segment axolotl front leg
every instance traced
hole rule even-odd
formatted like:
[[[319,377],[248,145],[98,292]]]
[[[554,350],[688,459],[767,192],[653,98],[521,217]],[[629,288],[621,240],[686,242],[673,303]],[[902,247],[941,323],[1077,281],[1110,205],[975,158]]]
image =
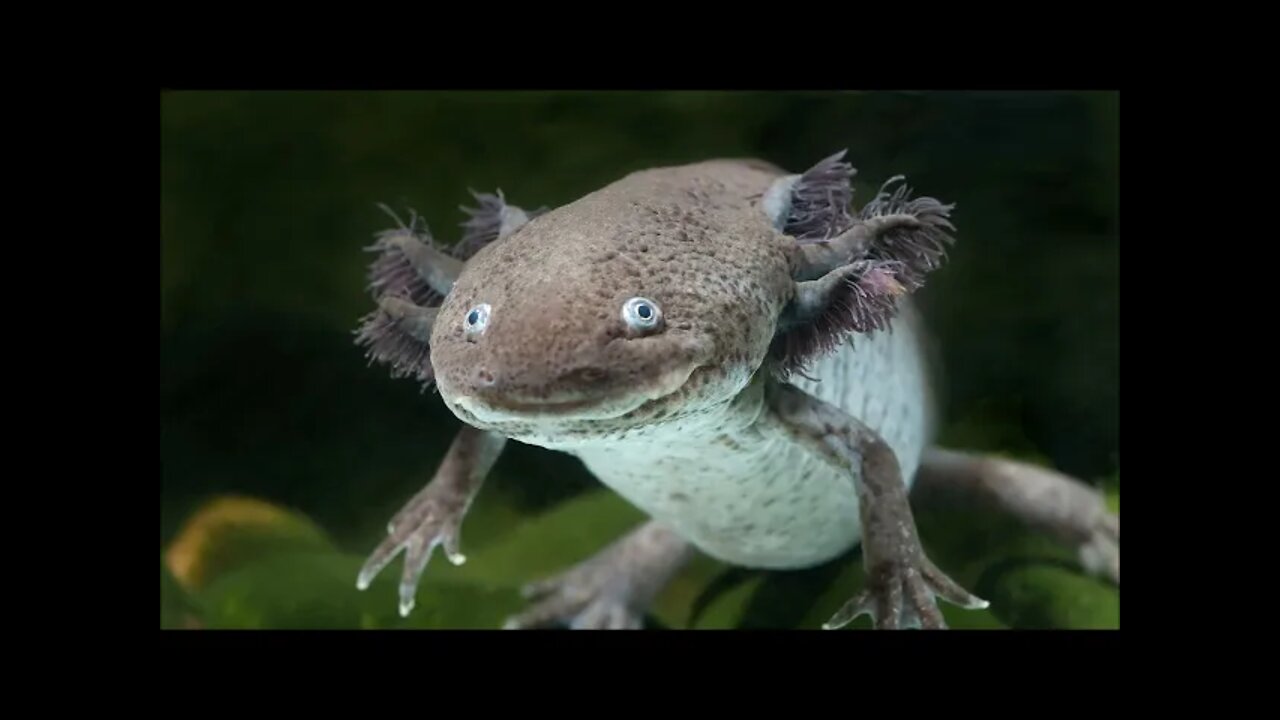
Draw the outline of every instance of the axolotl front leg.
[[[461,526],[467,511],[507,441],[503,436],[464,425],[459,431],[433,479],[396,514],[388,525],[388,536],[369,556],[357,579],[357,588],[366,590],[375,576],[403,550],[405,557],[399,591],[399,612],[406,617],[414,606],[419,581],[435,549],[442,545],[448,560],[458,566],[466,560],[460,549]]]
[[[526,585],[521,591],[532,603],[529,609],[507,620],[504,629],[527,629],[561,625],[576,629],[640,629],[650,604],[695,552],[690,544],[657,521],[650,521],[562,574]],[[399,610],[406,617],[413,608],[420,578],[436,547],[443,547],[446,557],[456,566],[466,561],[460,547],[460,530],[467,511],[507,441],[503,436],[463,425],[433,479],[402,508],[388,524],[388,537],[371,553],[358,576],[357,587],[362,590],[402,551],[406,552],[399,588]]]
[[[523,587],[524,596],[534,602],[527,610],[507,620],[505,629],[521,629],[563,625],[575,629],[640,629],[650,604],[695,552],[690,544],[661,524],[652,520],[562,574]],[[399,587],[399,611],[406,617],[414,606],[420,579],[436,547],[443,547],[446,558],[456,566],[466,561],[461,551],[460,534],[465,515],[508,440],[504,436],[463,425],[432,480],[403,507],[389,523],[385,540],[372,552],[358,575],[357,586],[362,590],[402,551],[406,552]]]
[[[794,439],[848,473],[858,495],[866,585],[865,589],[842,607],[824,627],[830,629],[842,627],[863,614],[870,614],[877,629],[895,629],[905,627],[940,629],[947,627],[935,601],[937,597],[968,609],[986,608],[989,603],[972,595],[933,564],[921,547],[899,462],[893,450],[878,434],[855,418],[789,384],[773,381],[767,386],[766,395],[771,420]]]

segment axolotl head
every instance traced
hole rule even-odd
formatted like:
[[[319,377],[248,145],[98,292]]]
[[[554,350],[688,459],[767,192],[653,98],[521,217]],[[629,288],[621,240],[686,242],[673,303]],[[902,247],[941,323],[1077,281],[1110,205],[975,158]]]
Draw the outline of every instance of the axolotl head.
[[[929,198],[909,200],[905,192],[879,195],[856,216],[849,214],[852,170],[839,154],[796,176],[755,161],[717,161],[637,172],[565,206],[532,216],[493,195],[483,196],[462,242],[449,252],[436,249],[429,236],[411,227],[384,234],[370,275],[380,308],[366,319],[359,336],[372,358],[391,364],[394,373],[433,382],[449,409],[465,423],[534,444],[565,446],[686,421],[732,404],[765,368],[787,373],[840,343],[846,334],[885,326],[899,294],[916,287],[940,256],[948,208]]]
[[[575,442],[620,434],[637,427],[677,422],[732,401],[764,362],[791,285],[783,243],[764,217],[707,206],[686,191],[671,192],[695,180],[652,171],[535,218],[470,258],[439,309],[430,339],[430,361],[442,400],[464,422],[532,442]]]

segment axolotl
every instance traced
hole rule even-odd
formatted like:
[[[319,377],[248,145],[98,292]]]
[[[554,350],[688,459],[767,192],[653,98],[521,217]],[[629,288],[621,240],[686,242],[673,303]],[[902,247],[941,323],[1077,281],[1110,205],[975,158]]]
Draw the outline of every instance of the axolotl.
[[[431,386],[462,425],[434,477],[394,518],[356,580],[361,590],[403,550],[399,612],[410,613],[423,571],[437,547],[455,564],[461,564],[460,531],[468,508],[509,439],[572,454],[602,483],[651,519],[571,569],[523,588],[530,603],[505,628],[638,629],[656,597],[697,552],[734,566],[776,571],[812,568],[861,546],[865,583],[823,627],[839,628],[865,613],[877,629],[946,628],[938,599],[966,608],[989,606],[929,560],[918,536],[910,502],[924,488],[952,489],[987,499],[1072,547],[1085,569],[1119,583],[1119,519],[1090,484],[1046,467],[935,445],[939,422],[930,339],[913,296],[943,264],[957,233],[951,221],[954,205],[915,196],[899,175],[860,209],[853,208],[853,168],[841,151],[796,174],[757,159],[722,159],[637,171],[561,207],[526,211],[497,194],[478,194],[459,243],[440,245],[417,219],[378,234],[368,278],[377,307],[363,318],[356,337],[372,361]]]

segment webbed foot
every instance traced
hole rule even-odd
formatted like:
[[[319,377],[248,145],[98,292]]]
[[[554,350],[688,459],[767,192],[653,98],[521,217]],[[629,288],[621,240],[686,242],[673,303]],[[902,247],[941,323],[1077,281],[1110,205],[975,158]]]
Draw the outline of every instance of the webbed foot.
[[[527,629],[565,625],[571,629],[642,629],[645,614],[653,600],[691,555],[689,543],[652,520],[589,559],[556,576],[529,584],[522,590],[525,597],[535,601],[528,609],[508,619],[503,629]]]
[[[399,590],[399,612],[402,617],[407,616],[414,606],[418,584],[428,562],[438,546],[443,546],[447,559],[456,566],[465,562],[465,557],[460,551],[460,529],[466,507],[448,493],[440,493],[441,485],[428,485],[403,508],[388,525],[388,536],[368,557],[357,578],[357,587],[361,590],[367,589],[374,578],[403,550],[405,557]]]
[[[537,600],[529,609],[507,620],[503,629],[528,629],[558,625],[566,625],[572,629],[615,630],[642,629],[644,610],[631,605],[625,595],[610,588],[609,579],[600,577],[601,573],[584,573],[580,576],[528,585],[523,591],[524,597]]]
[[[914,557],[904,557],[885,562],[869,570],[865,589],[847,603],[824,625],[822,629],[839,629],[864,614],[870,615],[875,629],[946,629],[946,624],[936,602],[937,597],[967,609],[984,609],[990,604],[971,594],[940,570],[924,555],[916,553]]]
[[[414,496],[388,523],[388,535],[370,555],[357,576],[357,588],[363,591],[369,587],[373,579],[403,550],[405,558],[399,589],[399,613],[406,618],[414,606],[418,583],[437,546],[443,546],[447,558],[456,566],[466,561],[460,550],[460,529],[471,502],[507,441],[501,436],[464,425],[459,431],[432,481]]]
[[[871,614],[876,629],[897,629],[907,627],[946,629],[944,619],[935,601],[938,597],[967,609],[987,608],[988,603],[972,595],[939,569],[926,557],[918,536],[899,462],[891,447],[871,428],[831,405],[782,382],[767,386],[767,399],[775,420],[786,433],[849,472],[858,495],[861,520],[863,558],[867,581],[865,590],[841,608],[823,628],[835,630],[863,614]]]

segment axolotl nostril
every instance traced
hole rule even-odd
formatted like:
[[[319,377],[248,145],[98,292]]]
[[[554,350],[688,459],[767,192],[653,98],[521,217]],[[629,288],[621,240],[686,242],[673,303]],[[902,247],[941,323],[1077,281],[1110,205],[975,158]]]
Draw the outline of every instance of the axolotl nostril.
[[[478,195],[461,241],[444,249],[415,221],[379,235],[369,283],[377,305],[358,330],[358,342],[395,374],[435,384],[444,403],[464,423],[434,478],[389,524],[387,538],[371,555],[356,582],[362,589],[403,549],[400,612],[410,613],[423,569],[437,547],[460,564],[459,532],[465,513],[509,438],[574,455],[605,485],[648,514],[652,519],[574,568],[526,589],[534,602],[507,627],[638,628],[650,603],[695,552],[750,569],[799,569],[826,562],[861,544],[867,580],[864,590],[836,611],[829,628],[868,613],[876,628],[945,627],[937,599],[972,609],[987,606],[930,560],[920,545],[910,505],[912,490],[929,485],[983,496],[1072,546],[1088,569],[1119,581],[1119,521],[1087,484],[1039,466],[938,447],[928,339],[911,297],[941,265],[955,236],[951,206],[913,193],[896,177],[860,209],[853,208],[852,167],[840,152],[797,174],[758,160],[718,160],[638,171],[561,207],[527,212],[496,195]]]

